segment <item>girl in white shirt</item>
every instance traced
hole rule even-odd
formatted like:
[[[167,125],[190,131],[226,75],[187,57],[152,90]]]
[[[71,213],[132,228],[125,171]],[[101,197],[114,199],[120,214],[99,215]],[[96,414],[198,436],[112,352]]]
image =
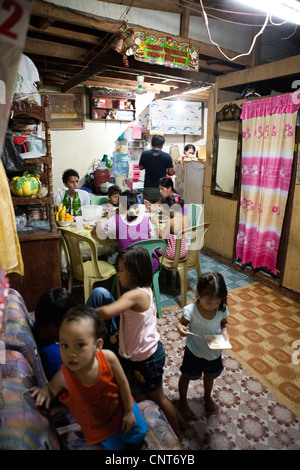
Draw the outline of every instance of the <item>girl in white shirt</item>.
[[[151,286],[153,273],[151,260],[147,250],[141,246],[131,246],[119,253],[116,263],[119,281],[122,286],[129,289],[117,300],[113,303],[97,308],[97,312],[104,321],[120,315],[119,340],[119,355],[129,361],[134,373],[142,388],[149,398],[157,404],[165,414],[176,435],[180,434],[178,419],[178,414],[172,404],[164,394],[163,387],[163,373],[165,361],[165,352],[161,343],[159,334],[157,330],[157,317]]]
[[[179,381],[180,411],[185,419],[194,418],[192,411],[188,406],[187,397],[187,392],[190,380],[198,380],[203,374],[204,394],[204,400],[206,409],[208,413],[216,413],[217,407],[211,395],[214,379],[220,375],[223,369],[222,360],[222,350],[218,349],[210,349],[205,336],[222,334],[228,340],[227,321],[228,312],[227,301],[227,288],[223,276],[217,272],[203,273],[199,278],[197,285],[197,297],[195,302],[184,307],[183,313],[181,318],[177,325],[180,335],[187,338],[183,361],[181,368],[180,367],[181,375]]]

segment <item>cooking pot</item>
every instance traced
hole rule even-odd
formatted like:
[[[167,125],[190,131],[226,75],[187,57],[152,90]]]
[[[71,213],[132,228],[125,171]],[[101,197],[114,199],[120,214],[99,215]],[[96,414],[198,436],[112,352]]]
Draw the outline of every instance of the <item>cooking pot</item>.
[[[108,193],[108,190],[110,186],[111,186],[113,185],[109,182],[105,182],[100,184],[100,189],[101,193],[106,194]]]

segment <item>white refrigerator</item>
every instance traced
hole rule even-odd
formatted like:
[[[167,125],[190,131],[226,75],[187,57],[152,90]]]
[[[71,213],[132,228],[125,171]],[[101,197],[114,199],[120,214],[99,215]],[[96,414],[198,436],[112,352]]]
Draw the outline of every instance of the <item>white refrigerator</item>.
[[[191,161],[187,162],[183,161],[182,163],[175,163],[175,182],[174,184],[176,192],[184,199],[185,203],[194,203],[203,204],[203,194],[204,178],[205,164],[198,161]]]

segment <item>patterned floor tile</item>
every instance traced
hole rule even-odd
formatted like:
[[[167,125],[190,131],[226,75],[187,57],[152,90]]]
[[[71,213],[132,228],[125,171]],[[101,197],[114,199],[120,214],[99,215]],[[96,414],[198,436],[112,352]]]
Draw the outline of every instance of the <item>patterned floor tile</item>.
[[[285,406],[280,403],[275,396],[240,363],[236,358],[232,356],[231,351],[223,353],[224,372],[214,383],[213,397],[218,406],[218,411],[217,415],[206,416],[203,399],[203,383],[201,379],[190,383],[188,394],[189,404],[196,418],[188,423],[181,442],[184,448],[188,450],[300,450],[300,420]],[[179,369],[181,364],[185,342],[178,334],[175,326],[181,314],[181,309],[177,306],[163,310],[163,316],[158,321],[158,327],[166,353],[166,363],[164,377],[164,385],[165,393],[175,406],[178,402],[178,382],[180,375]]]
[[[225,280],[228,290],[230,290],[250,284],[254,282],[251,278],[201,253],[200,258],[201,268],[202,272],[218,271],[222,274]],[[175,273],[172,273],[172,283],[166,281],[166,273],[162,270],[160,277],[160,283],[161,303],[163,308],[170,306],[180,305],[180,288],[176,289],[176,278]],[[188,271],[188,296],[187,294],[188,303],[194,300],[196,294],[197,276],[197,270]]]

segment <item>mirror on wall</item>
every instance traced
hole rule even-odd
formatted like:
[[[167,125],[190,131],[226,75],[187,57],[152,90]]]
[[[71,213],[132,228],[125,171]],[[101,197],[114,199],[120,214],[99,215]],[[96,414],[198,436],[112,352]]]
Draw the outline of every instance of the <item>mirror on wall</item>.
[[[242,128],[242,124],[240,118],[241,112],[241,108],[234,104],[230,104],[224,106],[216,115],[216,120],[214,137],[213,156],[212,183],[211,193],[233,199],[237,199],[238,196],[239,170],[241,154]]]

